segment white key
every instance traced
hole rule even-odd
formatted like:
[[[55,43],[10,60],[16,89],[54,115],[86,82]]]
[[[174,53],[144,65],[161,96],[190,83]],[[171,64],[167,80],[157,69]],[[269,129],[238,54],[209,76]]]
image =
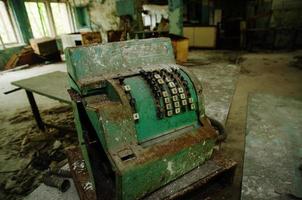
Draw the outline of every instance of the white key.
[[[175,111],[176,114],[179,114],[181,110],[179,109],[181,108],[176,108]]]
[[[132,88],[128,85],[125,85],[124,88],[125,91],[130,91],[131,89]]]
[[[133,116],[134,120],[139,120],[139,114],[138,113],[134,113]]]
[[[167,116],[169,117],[173,115],[173,111],[172,110],[168,110],[170,111],[167,111]]]

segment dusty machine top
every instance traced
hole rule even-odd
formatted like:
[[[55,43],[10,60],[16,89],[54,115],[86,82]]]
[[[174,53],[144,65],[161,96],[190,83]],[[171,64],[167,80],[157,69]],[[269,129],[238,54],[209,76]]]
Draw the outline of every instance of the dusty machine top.
[[[98,79],[106,79],[121,75],[122,74],[132,74],[139,71],[140,66],[144,68],[164,63],[165,64],[175,64],[172,46],[169,38],[153,38],[155,39],[133,40],[95,45],[86,47],[67,48],[65,51],[68,69],[68,72],[73,81],[80,85],[84,84],[98,77]]]

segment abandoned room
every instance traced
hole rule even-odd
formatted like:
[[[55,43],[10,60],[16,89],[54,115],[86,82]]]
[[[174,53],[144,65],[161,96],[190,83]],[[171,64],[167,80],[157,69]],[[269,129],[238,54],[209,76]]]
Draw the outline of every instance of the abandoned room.
[[[156,200],[169,199],[192,200],[302,200],[302,0],[0,0],[0,200]]]

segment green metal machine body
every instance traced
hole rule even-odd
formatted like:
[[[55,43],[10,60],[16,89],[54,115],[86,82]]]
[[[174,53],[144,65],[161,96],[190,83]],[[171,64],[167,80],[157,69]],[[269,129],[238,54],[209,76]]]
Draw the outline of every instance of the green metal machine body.
[[[210,124],[205,115],[204,104],[201,86],[195,77],[185,68],[175,64],[171,42],[166,38],[156,38],[158,39],[135,40],[84,47],[71,48],[66,50],[66,54],[69,77],[69,82],[71,87],[70,94],[73,100],[73,105],[78,135],[83,155],[97,193],[98,199],[140,199],[160,188],[202,164],[211,156],[217,135],[216,131]]]

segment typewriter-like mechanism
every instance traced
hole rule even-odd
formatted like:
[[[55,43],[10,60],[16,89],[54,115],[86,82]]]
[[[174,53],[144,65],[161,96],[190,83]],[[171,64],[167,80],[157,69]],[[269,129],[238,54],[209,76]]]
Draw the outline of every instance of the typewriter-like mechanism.
[[[157,39],[135,40],[84,47],[71,48],[66,51],[70,88],[70,94],[73,100],[73,106],[77,130],[80,144],[84,158],[99,199],[140,199],[155,191],[201,165],[211,157],[217,136],[217,132],[211,125],[205,114],[202,86],[191,72],[184,67],[175,64],[171,42],[166,37]]]

